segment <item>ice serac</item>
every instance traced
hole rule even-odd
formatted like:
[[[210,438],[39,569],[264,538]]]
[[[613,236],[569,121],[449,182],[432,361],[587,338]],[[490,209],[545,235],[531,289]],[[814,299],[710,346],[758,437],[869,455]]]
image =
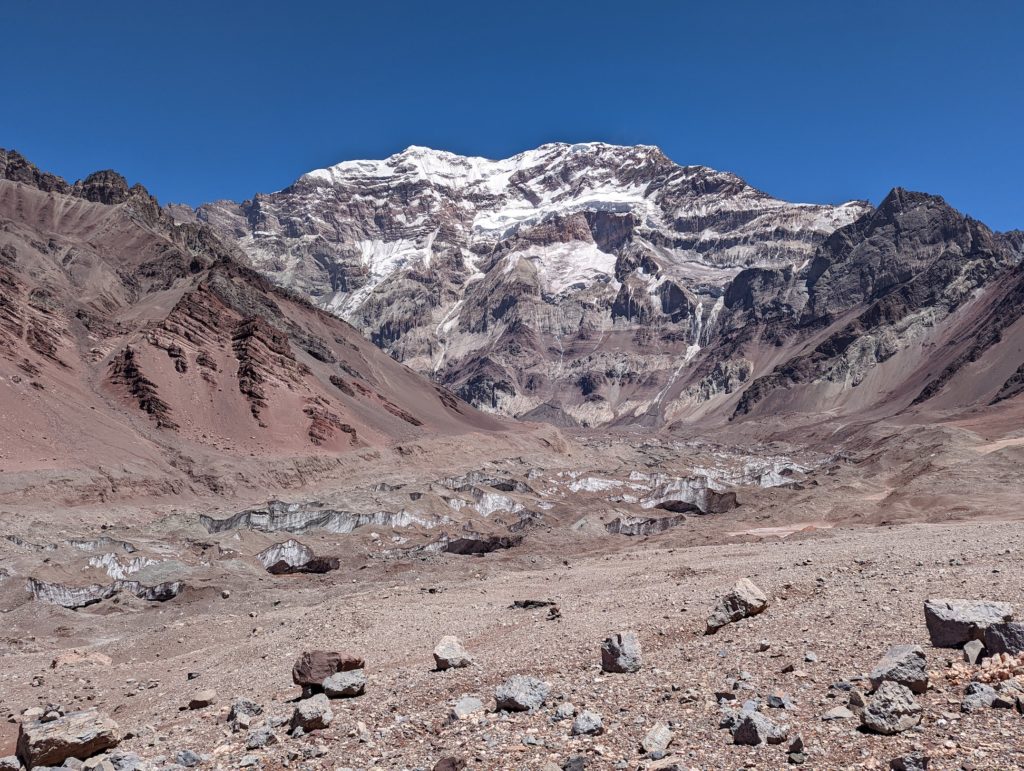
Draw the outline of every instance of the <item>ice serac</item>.
[[[448,386],[480,408],[572,425],[656,419],[675,397],[689,366],[714,337],[727,283],[748,267],[793,270],[808,260],[825,237],[871,209],[859,201],[837,206],[785,203],[755,189],[735,175],[700,166],[679,166],[654,147],[588,143],[545,145],[504,160],[490,160],[413,147],[381,161],[350,161],[306,174],[284,190],[239,203],[215,202],[192,211],[175,209],[177,217],[204,221],[239,244],[259,271],[353,323],[390,355]]]

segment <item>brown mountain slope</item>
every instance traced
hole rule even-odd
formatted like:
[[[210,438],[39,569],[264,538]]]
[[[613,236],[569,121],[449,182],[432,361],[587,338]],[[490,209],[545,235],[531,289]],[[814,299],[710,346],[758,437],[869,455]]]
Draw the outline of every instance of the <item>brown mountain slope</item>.
[[[275,287],[235,260],[235,252],[203,225],[175,225],[141,186],[131,188],[114,172],[100,172],[74,185],[40,172],[16,153],[0,152],[0,469],[4,472],[0,497],[29,489],[69,497],[175,492],[194,486],[218,488],[258,481],[252,477],[327,472],[336,458],[348,453],[475,432],[525,431],[480,413],[384,354],[344,322]]]

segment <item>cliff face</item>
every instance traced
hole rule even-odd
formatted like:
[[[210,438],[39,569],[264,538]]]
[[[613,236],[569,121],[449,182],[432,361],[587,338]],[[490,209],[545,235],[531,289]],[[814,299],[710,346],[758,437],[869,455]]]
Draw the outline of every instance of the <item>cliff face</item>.
[[[384,161],[354,161],[306,174],[285,190],[241,203],[219,202],[174,213],[179,219],[204,221],[240,245],[258,271],[350,321],[387,353],[446,385],[479,407],[516,415],[544,415],[556,421],[591,424],[638,418],[650,411],[664,388],[707,342],[729,281],[746,267],[793,269],[811,258],[818,243],[871,208],[857,201],[838,207],[784,203],[756,190],[734,175],[698,166],[678,166],[653,147],[623,147],[595,144],[548,145],[499,162],[413,147]]]

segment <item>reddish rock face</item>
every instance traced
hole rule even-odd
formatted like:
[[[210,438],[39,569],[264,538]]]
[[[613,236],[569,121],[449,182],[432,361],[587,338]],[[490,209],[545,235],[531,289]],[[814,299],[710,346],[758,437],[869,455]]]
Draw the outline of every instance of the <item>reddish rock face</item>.
[[[349,671],[363,668],[365,663],[363,658],[349,652],[313,651],[307,651],[302,654],[293,666],[292,675],[294,683],[309,689],[317,689],[322,687],[323,680],[338,672]]]

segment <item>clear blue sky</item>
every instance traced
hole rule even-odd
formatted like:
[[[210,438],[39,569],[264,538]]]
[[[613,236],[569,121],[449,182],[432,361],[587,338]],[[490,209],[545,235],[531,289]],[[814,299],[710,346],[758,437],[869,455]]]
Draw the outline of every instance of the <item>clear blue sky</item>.
[[[279,189],[307,170],[354,158],[380,158],[414,144],[500,158],[550,140],[659,144],[675,161],[731,170],[774,195],[793,200],[824,201],[881,197],[895,184],[942,194],[954,205],[1000,229],[1024,226],[1024,3],[1015,0],[972,3],[926,0],[657,2],[559,2],[262,2],[84,2],[21,0],[4,4],[3,27],[4,86],[0,98],[0,146],[17,148],[42,167],[72,179],[112,166],[167,201],[199,202]]]

